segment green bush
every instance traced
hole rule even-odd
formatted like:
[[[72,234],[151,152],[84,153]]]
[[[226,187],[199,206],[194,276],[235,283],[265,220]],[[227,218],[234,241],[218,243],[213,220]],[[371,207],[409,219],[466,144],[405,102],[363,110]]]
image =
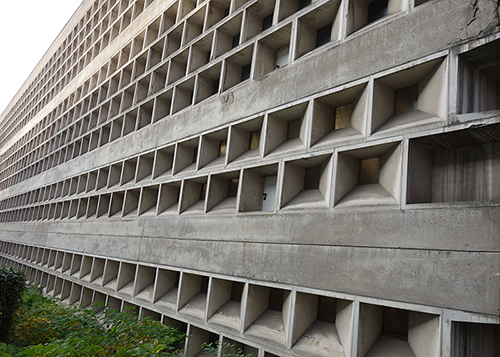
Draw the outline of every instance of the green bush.
[[[18,269],[2,267],[0,270],[0,342],[9,342],[9,334],[12,322],[13,313],[19,305],[21,301],[23,292],[26,285],[26,276],[24,272]]]
[[[26,291],[23,303],[16,312],[13,326],[12,343],[18,346],[27,346],[18,352],[17,356],[80,356],[84,357],[101,356],[173,356],[177,354],[177,349],[184,341],[185,335],[175,329],[171,328],[149,318],[138,320],[137,316],[130,313],[104,309],[105,313],[99,316],[94,312],[76,305],[65,306],[57,299],[43,296],[37,287],[29,287]]]
[[[247,355],[239,348],[232,344],[228,342],[220,343],[220,341],[215,341],[215,343],[204,343],[201,347],[205,357],[218,357],[220,351],[220,357],[250,357],[254,354],[251,353]]]

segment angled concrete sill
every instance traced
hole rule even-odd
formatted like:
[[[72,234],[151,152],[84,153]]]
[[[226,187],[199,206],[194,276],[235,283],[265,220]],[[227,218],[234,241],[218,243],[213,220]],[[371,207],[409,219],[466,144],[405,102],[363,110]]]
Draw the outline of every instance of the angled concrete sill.
[[[168,311],[173,312],[176,310],[176,304],[177,300],[178,290],[177,288],[172,288],[171,290],[160,297],[154,302],[154,306],[157,306]]]
[[[365,205],[369,206],[374,205],[399,205],[396,199],[389,194],[380,184],[376,183],[375,184],[359,185],[355,187],[341,200],[337,203],[335,207],[341,208],[345,207],[354,206],[361,206]]]
[[[188,316],[197,320],[203,321],[205,313],[206,300],[207,298],[206,294],[200,293],[193,297],[190,301],[179,310],[179,314]]]
[[[232,165],[236,165],[238,166],[244,164],[250,163],[254,161],[258,161],[260,158],[260,152],[258,148],[254,148],[256,149],[247,150],[245,151],[235,159],[231,162],[228,164],[228,168]]]
[[[295,345],[294,345],[292,350],[297,353],[309,356],[328,357],[345,357],[345,353],[343,348],[336,328],[334,324],[321,321],[314,321],[311,325]]]
[[[232,330],[233,333],[239,330],[241,322],[240,316],[241,312],[241,307],[239,302],[229,300],[208,320],[208,323],[220,328]]]
[[[270,153],[267,155],[269,158],[282,156],[285,153],[289,154],[288,153],[304,151],[305,150],[305,146],[303,142],[302,142],[300,138],[296,138],[294,139],[286,140]]]
[[[347,127],[345,128],[337,129],[328,133],[315,144],[314,145],[314,149],[319,149],[329,147],[334,147],[342,145],[349,141],[354,141],[363,138],[363,134],[351,127]]]
[[[299,210],[306,209],[304,210],[319,208],[323,208],[327,209],[328,205],[319,189],[313,189],[311,190],[304,190],[297,194],[291,201],[281,208],[282,211],[293,210]]]
[[[434,116],[431,114],[426,113],[419,110],[414,111],[405,113],[393,116],[384,123],[373,135],[374,136],[378,135],[382,136],[390,133],[402,131],[407,131],[408,129],[415,128],[421,129],[422,126],[441,127],[446,120],[442,118]]]
[[[245,331],[245,336],[248,338],[255,338],[258,340],[264,340],[269,342],[273,344],[284,346],[286,342],[284,327],[282,316],[281,312],[272,310],[266,310],[252,325],[252,326]]]

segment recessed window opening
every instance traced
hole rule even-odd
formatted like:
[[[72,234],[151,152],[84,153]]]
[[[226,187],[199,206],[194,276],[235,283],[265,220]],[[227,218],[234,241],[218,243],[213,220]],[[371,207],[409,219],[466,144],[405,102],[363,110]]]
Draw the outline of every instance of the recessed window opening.
[[[198,147],[195,147],[193,151],[193,156],[192,163],[196,163],[197,159],[198,151]]]
[[[423,4],[429,1],[430,0],[415,0],[415,7]]]
[[[249,145],[249,149],[251,150],[260,148],[259,147],[261,130],[257,130],[250,133]]]
[[[276,68],[281,68],[289,64],[289,46],[287,46],[283,48],[276,51]]]
[[[300,133],[300,129],[302,122],[302,118],[298,118],[290,121],[288,121],[287,128],[287,135],[286,140],[290,140],[299,138]]]
[[[220,157],[224,157],[226,155],[227,147],[227,139],[219,142],[219,152],[218,156]]]
[[[332,22],[318,29],[316,35],[316,48],[321,46],[331,41]]]
[[[237,197],[238,186],[239,180],[240,179],[236,178],[229,181],[228,193],[228,197]]]
[[[351,116],[353,111],[353,107],[352,103],[347,105],[341,106],[335,108],[335,116],[334,120],[335,124],[334,129],[337,130],[351,126]]]
[[[324,296],[319,296],[318,305],[317,320],[329,323],[335,324],[337,304],[337,300],[333,298]]]
[[[217,94],[219,90],[220,83],[220,79],[215,79],[213,82],[213,90],[212,94]]]
[[[387,16],[388,12],[388,0],[376,0],[372,2],[371,2],[368,7],[368,18],[367,22],[368,24],[373,22],[383,17]]]
[[[403,340],[408,340],[409,310],[403,310],[386,307],[384,307],[383,316],[383,328],[382,335]]]
[[[498,54],[500,51],[500,38],[464,53],[459,56],[459,85],[457,113],[459,114],[495,110],[500,110],[500,78]]]
[[[304,190],[306,190],[319,189],[319,185],[321,173],[321,166],[315,166],[317,167],[306,168],[305,171]]]
[[[394,97],[395,95],[394,114],[396,115],[405,113],[413,111],[418,109],[418,83],[411,86],[406,87],[395,91]]]
[[[379,183],[380,160],[379,156],[374,158],[364,159],[360,161],[359,178],[358,182],[360,185],[365,184],[370,184]]]
[[[202,201],[205,200],[207,188],[207,184],[205,183],[204,183],[200,193],[200,198],[198,199]]]
[[[241,300],[244,287],[244,284],[239,282],[234,282],[232,283],[231,294],[231,300],[240,302]]]
[[[269,294],[269,304],[268,309],[273,310],[281,312],[284,299],[284,290],[281,289],[271,288]]]
[[[200,293],[205,294],[207,294],[208,290],[208,288],[209,278],[205,276],[204,275],[201,279],[201,284]]]
[[[240,38],[240,34],[236,34],[238,35],[233,36],[232,40],[232,44],[231,48],[234,48],[238,46],[239,44]]]
[[[274,13],[273,12],[267,16],[263,18],[262,31],[263,31],[271,27],[272,26],[273,16]]]
[[[229,7],[225,9],[224,12],[224,17],[223,15],[224,18],[228,16],[229,14],[229,9],[230,11]]]
[[[311,0],[299,0],[299,4],[298,9],[300,10],[310,5],[311,4]]]
[[[250,78],[251,64],[251,63],[248,64],[243,66],[241,72],[241,81],[243,81]]]

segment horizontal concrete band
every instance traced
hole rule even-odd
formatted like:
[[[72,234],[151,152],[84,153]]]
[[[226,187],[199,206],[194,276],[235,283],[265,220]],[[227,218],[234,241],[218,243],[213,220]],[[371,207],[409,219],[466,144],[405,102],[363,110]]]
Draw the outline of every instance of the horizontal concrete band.
[[[458,209],[455,216],[445,209],[441,217],[439,211],[377,212],[345,215],[337,220],[334,215],[311,214],[307,215],[284,215],[270,219],[260,216],[235,219],[231,217],[151,220],[95,222],[91,230],[80,222],[4,225],[0,239],[116,258],[170,266],[271,282],[281,283],[399,301],[409,301],[430,306],[443,307],[493,315],[497,313],[499,284],[495,274],[500,270],[498,247],[494,248],[497,226],[493,210],[480,209],[461,214]],[[466,221],[467,215],[472,222],[476,217],[475,235],[466,230],[473,229]],[[370,228],[370,236],[365,232],[379,219],[384,223],[380,229]],[[300,237],[316,237],[314,243],[301,244]],[[265,242],[258,242],[264,231],[269,239]],[[389,214],[393,215],[394,226],[387,224]],[[448,237],[447,251],[440,251],[444,248],[444,236]],[[466,252],[467,237],[474,237]],[[447,231],[449,235],[439,234],[440,229]],[[469,251],[482,245],[481,251]],[[326,219],[333,221],[331,225],[325,224]],[[289,227],[285,232],[281,227]],[[324,231],[312,233],[316,229]]]
[[[38,236],[42,233],[53,235],[90,235],[106,237],[137,237],[178,239],[236,241],[252,243],[271,243],[282,244],[348,246],[441,250],[499,252],[500,219],[497,207],[456,207],[458,208],[368,211],[337,213],[323,212],[290,214],[233,215],[223,216],[209,213],[204,218],[199,216],[182,216],[169,219],[115,219],[65,220],[53,222],[23,223],[3,223],[0,231],[3,239],[10,241],[9,235],[20,235],[19,242],[23,241],[21,236],[33,234]],[[85,247],[79,248],[73,245],[69,249],[85,252]],[[135,259],[124,254],[123,258]],[[36,245],[43,245],[41,241],[36,241]]]

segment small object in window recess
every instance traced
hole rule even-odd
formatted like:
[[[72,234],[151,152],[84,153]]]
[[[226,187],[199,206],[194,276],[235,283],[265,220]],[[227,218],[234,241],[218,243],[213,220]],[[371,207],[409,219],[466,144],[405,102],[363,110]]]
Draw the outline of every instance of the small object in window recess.
[[[267,193],[263,193],[263,200],[265,201],[267,198]]]

